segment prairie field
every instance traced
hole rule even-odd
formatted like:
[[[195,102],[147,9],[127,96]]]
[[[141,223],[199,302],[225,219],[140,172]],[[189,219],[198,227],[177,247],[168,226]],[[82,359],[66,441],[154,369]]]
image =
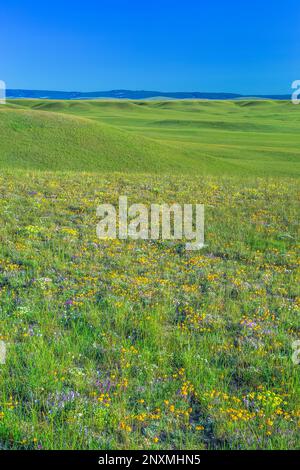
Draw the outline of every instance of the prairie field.
[[[0,338],[6,345],[6,360],[0,367],[0,449],[300,449],[300,401],[299,366],[293,360],[293,344],[300,339],[299,241],[300,108],[284,101],[76,101],[10,100],[0,111]],[[127,195],[130,203],[196,203],[205,205],[205,247],[198,251],[186,251],[184,241],[100,240],[96,234],[96,207],[102,203],[118,204],[119,195]]]

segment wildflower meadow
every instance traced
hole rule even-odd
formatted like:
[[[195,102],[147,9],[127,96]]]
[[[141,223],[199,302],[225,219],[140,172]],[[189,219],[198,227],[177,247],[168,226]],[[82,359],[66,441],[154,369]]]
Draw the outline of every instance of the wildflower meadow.
[[[0,313],[1,323],[0,338],[6,345],[6,362],[0,366],[0,441],[2,449],[274,449],[299,448],[299,366],[292,361],[293,344],[299,337],[299,259],[296,240],[298,229],[297,180],[292,178],[209,176],[178,176],[148,174],[18,171],[4,170],[0,179]],[[102,203],[117,203],[120,194],[127,194],[130,202],[197,202],[205,205],[205,247],[198,251],[186,251],[184,241],[98,239],[96,232],[97,219],[96,206]]]

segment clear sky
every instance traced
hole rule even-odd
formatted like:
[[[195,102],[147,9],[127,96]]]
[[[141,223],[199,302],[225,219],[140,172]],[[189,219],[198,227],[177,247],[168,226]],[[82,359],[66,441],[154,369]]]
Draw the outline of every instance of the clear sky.
[[[74,91],[93,91],[117,89],[172,91],[204,91],[252,93],[289,93],[291,82],[300,78],[300,0],[191,0],[87,0],[83,1],[55,0],[6,0],[0,3],[0,79],[6,81],[8,88],[40,89]]]

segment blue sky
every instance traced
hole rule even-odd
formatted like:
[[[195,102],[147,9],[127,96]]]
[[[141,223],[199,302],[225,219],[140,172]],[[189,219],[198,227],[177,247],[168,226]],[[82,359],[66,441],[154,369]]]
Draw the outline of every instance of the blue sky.
[[[248,93],[289,93],[291,82],[300,78],[300,2],[293,0],[225,0],[159,0],[146,1],[126,0],[46,1],[7,0],[0,5],[0,38],[1,42],[0,79],[5,80],[9,88],[91,91],[125,88],[170,91],[216,91]]]

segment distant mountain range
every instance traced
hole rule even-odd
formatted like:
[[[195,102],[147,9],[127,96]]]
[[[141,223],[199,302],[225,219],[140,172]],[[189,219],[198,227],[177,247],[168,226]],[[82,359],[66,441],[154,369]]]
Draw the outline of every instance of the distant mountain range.
[[[265,99],[286,100],[290,100],[290,95],[244,95],[232,93],[214,93],[192,92],[171,92],[149,91],[116,90],[93,92],[70,92],[58,91],[38,90],[6,89],[7,98],[22,98],[45,99],[60,99],[69,100],[92,99],[129,99],[134,100],[163,99],[201,99],[222,100],[243,99],[250,98]]]

